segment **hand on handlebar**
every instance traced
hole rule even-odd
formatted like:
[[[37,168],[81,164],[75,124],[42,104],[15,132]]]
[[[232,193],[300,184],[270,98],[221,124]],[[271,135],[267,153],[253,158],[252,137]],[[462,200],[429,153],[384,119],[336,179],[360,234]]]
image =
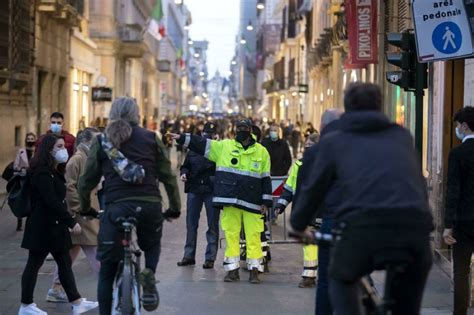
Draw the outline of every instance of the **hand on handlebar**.
[[[288,233],[290,237],[292,237],[301,240],[301,242],[307,245],[316,244],[316,240],[314,232],[308,229],[307,229],[303,231],[291,231]]]

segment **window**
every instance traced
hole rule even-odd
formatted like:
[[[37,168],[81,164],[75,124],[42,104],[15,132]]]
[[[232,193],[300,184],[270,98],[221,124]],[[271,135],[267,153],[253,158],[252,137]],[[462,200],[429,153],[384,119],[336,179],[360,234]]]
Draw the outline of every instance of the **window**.
[[[20,146],[22,145],[22,134],[21,136],[22,131],[22,127],[20,126],[15,126],[15,146],[19,147]]]

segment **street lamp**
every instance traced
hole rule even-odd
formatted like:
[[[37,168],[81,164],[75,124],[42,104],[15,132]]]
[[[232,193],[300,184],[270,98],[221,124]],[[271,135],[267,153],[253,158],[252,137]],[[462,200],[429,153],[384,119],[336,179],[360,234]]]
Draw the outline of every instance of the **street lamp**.
[[[258,10],[262,10],[266,7],[265,6],[263,2],[263,0],[259,0],[258,5],[257,3],[257,8]]]
[[[251,21],[250,20],[246,28],[248,31],[253,31],[254,29],[254,28]]]
[[[189,30],[190,28],[190,26],[189,25],[185,25],[184,28],[184,30]]]
[[[183,0],[176,0],[174,1],[176,5],[180,5],[183,4]]]
[[[232,60],[231,63],[232,65],[236,65],[238,63],[234,60]]]
[[[194,56],[195,58],[199,58],[200,56],[200,54],[199,53],[195,53]]]
[[[205,73],[202,71],[198,74],[202,77],[204,77]]]
[[[188,45],[193,45],[194,41],[193,43],[193,40],[189,39],[188,41]]]
[[[240,40],[240,42],[242,45],[246,44],[246,41],[244,37],[243,36]]]

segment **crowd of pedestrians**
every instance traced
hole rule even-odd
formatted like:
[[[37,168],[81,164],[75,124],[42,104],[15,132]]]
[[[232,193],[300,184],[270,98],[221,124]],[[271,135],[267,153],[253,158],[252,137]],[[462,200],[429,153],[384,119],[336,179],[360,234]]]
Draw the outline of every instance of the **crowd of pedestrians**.
[[[393,123],[382,113],[381,90],[373,84],[357,83],[349,86],[344,97],[345,114],[334,108],[322,114],[321,135],[311,123],[250,119],[240,116],[225,118],[188,117],[164,118],[158,133],[139,127],[139,106],[133,98],[119,97],[113,102],[106,129],[84,128],[75,137],[64,129],[64,115],[51,113],[49,130],[43,135],[28,134],[11,167],[11,176],[29,176],[32,209],[25,223],[22,247],[28,250],[28,258],[22,277],[21,304],[18,315],[45,314],[34,302],[34,293],[38,272],[49,253],[53,256],[56,268],[46,301],[71,303],[72,314],[80,314],[99,307],[100,314],[111,314],[113,284],[123,254],[116,222],[119,217],[135,217],[137,221],[137,242],[145,254],[145,268],[138,277],[143,288],[143,307],[149,311],[155,310],[159,303],[155,274],[160,254],[163,221],[180,218],[181,208],[177,177],[184,183],[186,196],[186,236],[183,257],[176,265],[183,267],[196,265],[197,230],[203,205],[206,211],[207,225],[204,269],[214,269],[218,250],[220,220],[226,243],[224,258],[225,282],[240,281],[240,260],[245,257],[250,283],[258,285],[271,257],[265,232],[269,221],[274,221],[292,202],[291,225],[302,238],[311,238],[315,229],[327,234],[337,228],[343,234],[333,247],[309,245],[303,247],[304,266],[299,288],[317,287],[315,314],[361,314],[362,306],[358,301],[359,279],[373,271],[375,263],[402,251],[409,252],[411,264],[392,293],[398,302],[394,307],[394,314],[419,314],[421,299],[432,261],[429,238],[433,225],[427,201],[426,186],[409,131]],[[474,183],[471,164],[474,134],[474,108],[466,107],[455,115],[456,135],[464,143],[450,152],[444,238],[447,245],[453,245],[455,314],[466,314],[468,305],[470,260],[474,249],[472,199]],[[91,270],[98,280],[98,302],[87,301],[77,290],[72,264],[82,249]],[[286,181],[281,197],[273,204],[272,177],[285,177]],[[163,209],[158,181],[164,184],[170,209]],[[174,147],[179,176],[172,170],[170,157]],[[18,218],[17,230],[23,230],[22,219]],[[101,209],[101,221],[94,219]]]

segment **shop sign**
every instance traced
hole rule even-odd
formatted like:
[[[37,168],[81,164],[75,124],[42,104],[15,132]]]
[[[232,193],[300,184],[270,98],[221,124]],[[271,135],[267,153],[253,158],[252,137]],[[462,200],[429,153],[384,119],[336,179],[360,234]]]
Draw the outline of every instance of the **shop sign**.
[[[92,90],[92,101],[95,102],[112,101],[112,88],[106,87],[93,87]]]
[[[374,64],[378,62],[377,55],[377,0],[346,0],[345,3],[349,45],[350,49],[349,53],[350,57],[349,65],[360,67],[370,64]]]
[[[444,60],[468,56],[474,53],[471,27],[469,21],[473,12],[471,1],[457,0],[434,1],[421,0],[413,1],[413,13],[415,24],[415,31],[417,44],[418,58],[420,62],[429,62],[439,60]]]

